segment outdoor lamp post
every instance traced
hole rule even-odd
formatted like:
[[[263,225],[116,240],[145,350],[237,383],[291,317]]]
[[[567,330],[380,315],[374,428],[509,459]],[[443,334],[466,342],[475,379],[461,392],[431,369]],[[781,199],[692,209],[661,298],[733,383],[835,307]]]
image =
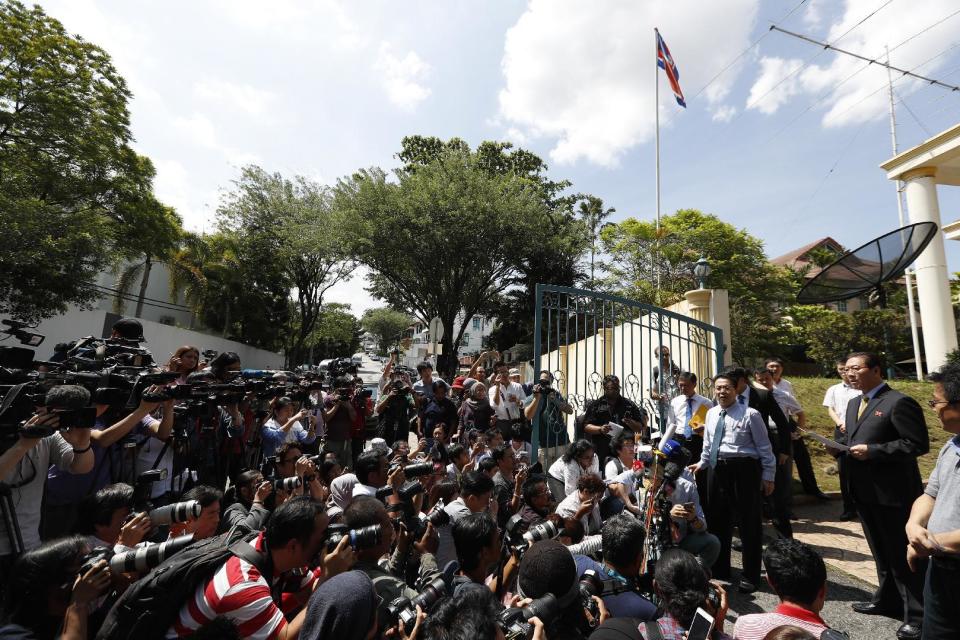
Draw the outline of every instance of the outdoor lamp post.
[[[711,272],[711,268],[708,262],[704,256],[701,256],[694,266],[693,271],[694,275],[697,280],[699,289],[706,289],[706,280]]]

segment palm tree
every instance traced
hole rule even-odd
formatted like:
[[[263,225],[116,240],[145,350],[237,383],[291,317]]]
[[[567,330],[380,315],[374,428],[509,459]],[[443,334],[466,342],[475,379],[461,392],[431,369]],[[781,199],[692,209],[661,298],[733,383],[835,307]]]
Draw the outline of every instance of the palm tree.
[[[599,233],[605,225],[602,222],[617,210],[613,208],[604,209],[604,204],[601,198],[589,195],[579,202],[578,212],[581,218],[590,230],[590,288],[592,289],[594,285],[594,263],[596,247],[596,241]]]
[[[196,316],[202,316],[211,302],[221,301],[223,305],[223,326],[221,335],[226,338],[230,330],[233,302],[238,296],[238,289],[243,284],[235,237],[220,232],[210,235],[187,234],[178,250],[173,253],[170,260],[170,279],[169,283],[171,296],[177,300],[182,293],[191,311],[190,328],[193,328]]]
[[[116,263],[113,270],[117,277],[114,304],[114,312],[122,314],[134,282],[139,278],[139,287],[134,317],[141,318],[152,266],[156,262],[166,262],[177,244],[183,232],[180,219],[172,208],[164,206],[154,201],[145,206],[144,215],[137,220],[144,226],[132,225],[130,237],[123,245],[127,250]]]

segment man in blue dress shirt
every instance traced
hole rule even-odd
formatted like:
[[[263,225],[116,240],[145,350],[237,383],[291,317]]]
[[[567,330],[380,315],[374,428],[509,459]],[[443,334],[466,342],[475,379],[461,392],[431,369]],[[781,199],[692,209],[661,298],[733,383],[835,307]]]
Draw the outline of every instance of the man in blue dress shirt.
[[[713,568],[713,576],[721,580],[730,581],[730,555],[732,532],[732,512],[739,514],[739,528],[743,546],[743,569],[738,587],[742,593],[754,592],[760,579],[762,543],[761,499],[773,492],[776,463],[765,423],[759,412],[738,399],[735,379],[722,373],[714,378],[714,390],[719,404],[707,411],[703,448],[699,463],[693,466],[692,471],[707,470],[708,478],[707,484],[706,517],[712,531],[721,541],[720,555]]]

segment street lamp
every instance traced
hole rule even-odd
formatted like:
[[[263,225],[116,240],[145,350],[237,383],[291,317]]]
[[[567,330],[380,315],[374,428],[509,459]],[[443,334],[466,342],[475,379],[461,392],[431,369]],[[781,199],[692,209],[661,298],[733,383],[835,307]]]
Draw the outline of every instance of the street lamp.
[[[706,289],[706,280],[711,272],[711,268],[708,262],[704,256],[701,256],[694,266],[693,271],[694,275],[697,280],[699,289]]]

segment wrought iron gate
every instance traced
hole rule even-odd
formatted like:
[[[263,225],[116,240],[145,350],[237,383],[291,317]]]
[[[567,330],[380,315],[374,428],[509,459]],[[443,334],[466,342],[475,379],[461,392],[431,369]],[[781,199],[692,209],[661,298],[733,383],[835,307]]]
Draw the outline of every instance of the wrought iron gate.
[[[564,413],[559,397],[544,403],[533,419],[533,461],[541,457],[545,467],[562,453],[569,439],[582,436],[576,425],[576,418],[583,413],[586,405],[603,394],[603,378],[610,373],[619,377],[622,395],[647,410],[653,428],[666,422],[669,400],[677,394],[675,375],[660,375],[654,384],[653,368],[659,364],[656,352],[661,346],[670,349],[670,363],[660,367],[669,373],[674,370],[695,372],[698,379],[699,392],[710,397],[711,379],[722,367],[724,346],[722,330],[712,325],[675,312],[608,294],[560,286],[537,284],[534,338],[534,381],[545,369],[554,375],[554,387],[572,408],[572,413]],[[653,399],[652,390],[665,399],[658,401]]]

